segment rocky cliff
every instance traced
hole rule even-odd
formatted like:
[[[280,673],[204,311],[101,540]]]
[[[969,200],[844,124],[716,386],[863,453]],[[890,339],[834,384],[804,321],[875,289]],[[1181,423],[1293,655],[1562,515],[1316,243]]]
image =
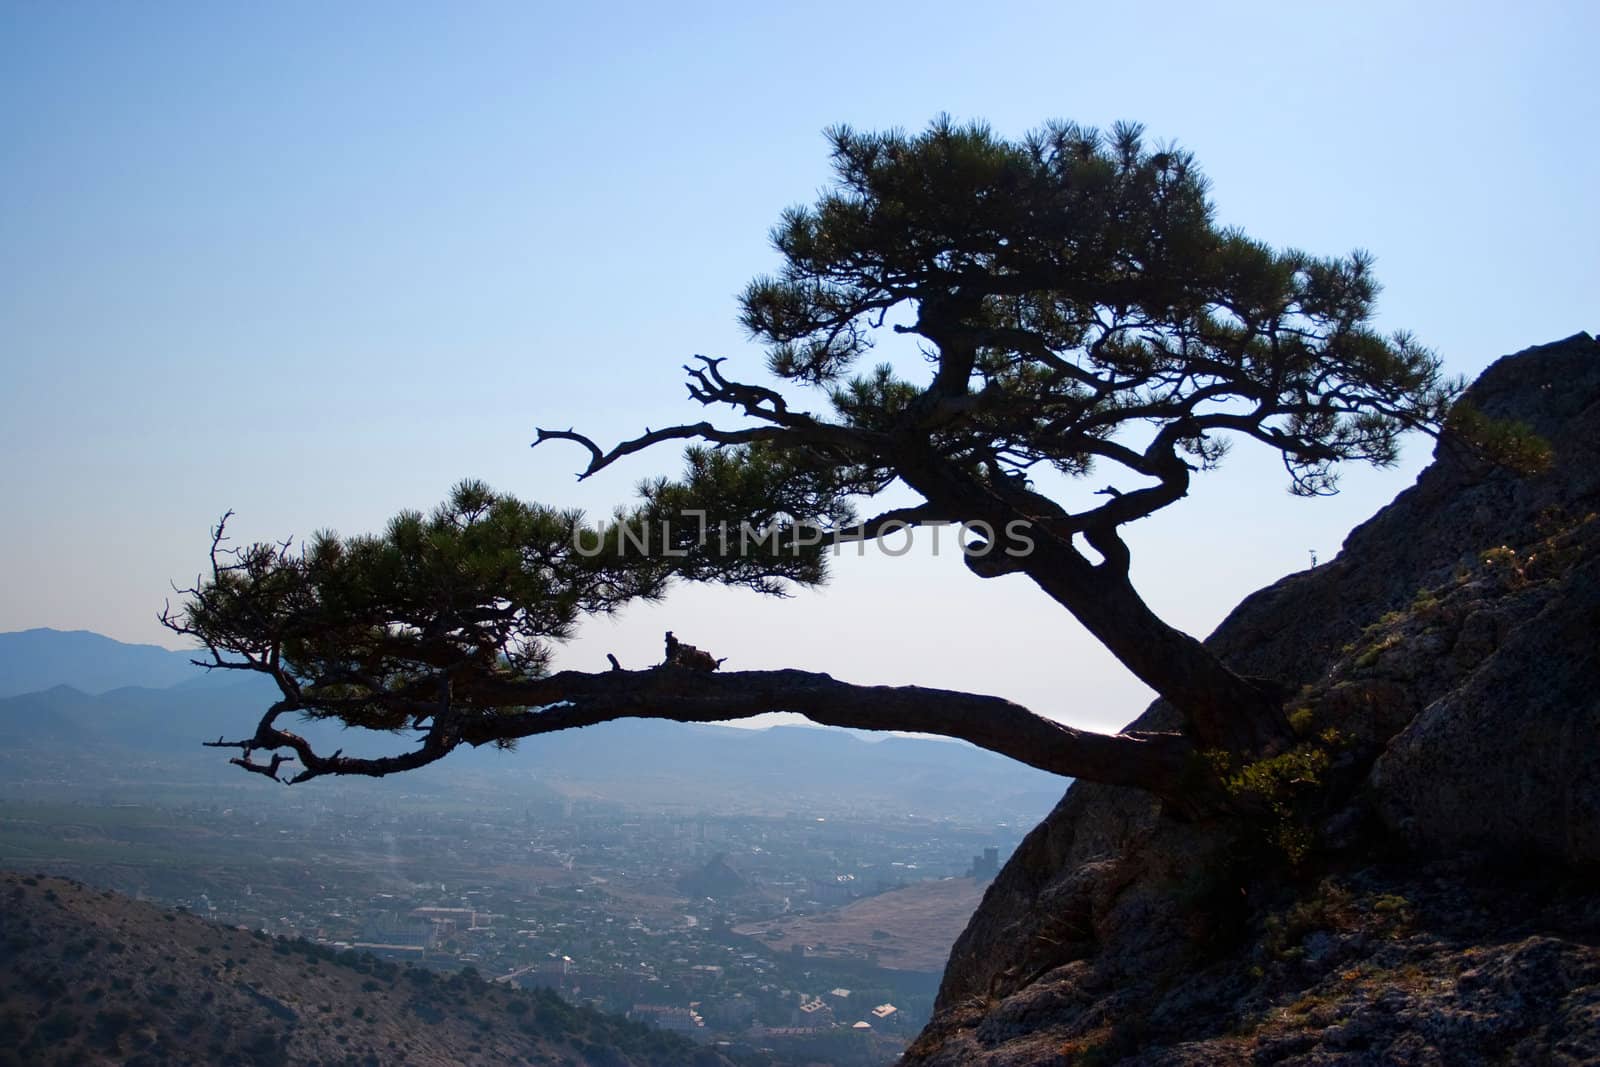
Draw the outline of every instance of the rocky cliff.
[[[1485,415],[1522,422],[1550,443],[1554,462],[1539,475],[1512,475],[1443,444],[1415,485],[1350,535],[1337,559],[1250,595],[1208,640],[1237,669],[1303,687],[1291,718],[1306,739],[1289,758],[1240,769],[1234,782],[1260,802],[1257,819],[1180,824],[1139,793],[1079,782],[1016,852],[953,949],[934,1018],[906,1057],[913,1064],[1595,1062],[1600,1056],[1600,867],[1600,492],[1600,344],[1585,333],[1498,360],[1468,392]],[[1170,710],[1157,703],[1140,720],[1147,727],[1171,722]]]

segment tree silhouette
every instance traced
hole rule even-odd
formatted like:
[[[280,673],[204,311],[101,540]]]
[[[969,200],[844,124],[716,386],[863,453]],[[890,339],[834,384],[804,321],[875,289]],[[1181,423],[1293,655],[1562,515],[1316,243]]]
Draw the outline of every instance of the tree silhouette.
[[[384,775],[433,762],[459,744],[499,743],[630,715],[707,722],[783,709],[828,725],[947,734],[1063,775],[1136,786],[1175,800],[1193,789],[1197,752],[1269,753],[1288,739],[1280,685],[1237,675],[1194,639],[1159,620],[1132,587],[1122,527],[1176,502],[1239,441],[1275,449],[1297,494],[1331,493],[1341,461],[1392,464],[1401,432],[1439,433],[1461,388],[1407,335],[1381,336],[1369,326],[1377,288],[1364,253],[1326,259],[1273,248],[1215,223],[1204,180],[1187,151],[1148,147],[1136,125],[1106,132],[1052,123],[1017,142],[941,118],[920,134],[829,131],[836,180],[813,205],[787,210],[772,235],[782,267],[741,294],[743,326],[766,347],[772,386],[730,378],[725,359],[702,357],[686,369],[690,397],[733,418],[669,426],[607,448],[576,430],[539,429],[536,444],[571,441],[587,451],[586,479],[622,458],[668,442],[688,442],[684,474],[645,485],[639,504],[598,524],[463,483],[436,513],[400,515],[382,536],[231,548],[219,523],[208,573],[163,620],[208,647],[211,666],[267,673],[281,692],[251,738],[213,743],[243,750],[233,762],[270,776],[297,760],[296,782],[327,774]],[[1084,734],[997,697],[912,687],[857,686],[813,672],[688,670],[677,657],[652,670],[548,673],[550,653],[583,616],[662,596],[675,580],[726,582],[770,593],[823,580],[830,545],[930,523],[963,525],[967,567],[980,577],[1024,574],[1182,714],[1180,732]],[[276,723],[291,712],[379,730],[420,731],[418,747],[389,759],[323,755]],[[913,337],[927,368],[858,367],[878,338]],[[862,518],[867,502],[892,490],[917,502]]]

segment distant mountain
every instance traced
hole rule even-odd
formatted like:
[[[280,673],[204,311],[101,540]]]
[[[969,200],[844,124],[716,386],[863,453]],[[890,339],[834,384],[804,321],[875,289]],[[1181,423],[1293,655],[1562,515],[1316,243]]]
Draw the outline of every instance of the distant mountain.
[[[60,879],[6,873],[0,884],[0,1065],[57,1063],[228,1064],[604,1064],[622,1067],[728,1067],[725,1057],[677,1036],[563,1002],[551,991],[524,992],[465,972],[451,976],[304,943],[275,940]]]
[[[127,644],[89,631],[67,631],[41,628],[0,634],[0,697],[32,692],[65,685],[91,695],[126,686],[163,688],[204,676],[204,672],[190,662],[192,654],[150,645]]]
[[[627,719],[524,740],[510,753],[491,748],[458,750],[440,764],[403,776],[409,787],[438,787],[448,778],[468,774],[495,788],[541,783],[575,785],[583,794],[653,805],[700,807],[708,811],[804,811],[819,806],[933,816],[1042,816],[1055,803],[1067,782],[965,744],[923,738],[881,737],[807,726],[779,726],[761,730]],[[187,664],[187,655],[151,646],[128,646],[92,633],[36,630],[0,635],[0,678],[77,678],[40,685],[36,690],[0,697],[0,786],[35,754],[49,754],[54,780],[99,782],[107,767],[136,766],[152,774],[163,761],[187,773],[225,770],[227,754],[200,748],[202,741],[249,736],[277,691],[261,676],[228,672],[205,673]],[[369,756],[404,751],[411,738],[285,720],[322,750]]]
[[[840,730],[795,726],[754,729],[629,719],[523,740],[513,752],[462,747],[439,764],[392,779],[408,789],[443,787],[447,780],[468,775],[489,788],[522,791],[549,786],[616,801],[714,811],[801,811],[849,808],[863,815],[883,813],[976,818],[1041,817],[1059,798],[1067,781],[964,744],[930,739],[891,737],[874,741]],[[66,686],[0,699],[0,788],[39,757],[49,757],[56,781],[100,785],[108,767],[138,767],[138,774],[160,774],[163,764],[176,776],[232,779],[226,753],[201,748],[202,741],[249,736],[275,693],[263,679],[234,677],[232,685],[159,689],[123,688],[92,696]],[[411,738],[288,720],[322,750],[369,756],[404,751]]]
[[[186,684],[166,689],[124,687],[93,695],[62,684],[44,691],[0,698],[0,742],[14,748],[68,743],[89,749],[125,748],[149,755],[196,751],[200,742],[221,736],[249,736],[271,696],[269,687],[256,678],[235,678],[232,687],[192,687]]]

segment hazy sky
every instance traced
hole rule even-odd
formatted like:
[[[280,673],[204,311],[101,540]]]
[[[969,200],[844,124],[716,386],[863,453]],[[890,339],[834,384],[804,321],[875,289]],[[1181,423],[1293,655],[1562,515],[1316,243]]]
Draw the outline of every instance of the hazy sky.
[[[602,438],[701,416],[683,394],[679,365],[695,352],[725,355],[752,377],[762,362],[735,325],[733,294],[775,261],[765,235],[783,207],[810,199],[826,179],[825,125],[920,127],[941,110],[1017,135],[1054,116],[1104,126],[1124,117],[1196,151],[1224,220],[1267,240],[1326,254],[1364,247],[1377,256],[1383,327],[1411,329],[1466,375],[1506,352],[1596,327],[1600,78],[1592,57],[1600,26],[1596,4],[837,4],[775,5],[0,3],[0,501],[0,628],[92,628],[125,640],[165,641],[154,620],[171,578],[190,579],[203,561],[208,524],[230,507],[245,538],[375,530],[398,508],[430,506],[465,475],[547,502],[605,510],[678,458],[666,449],[575,486],[576,451],[527,449],[536,425],[577,425]],[[842,561],[831,588],[782,603],[700,588],[586,629],[563,663],[600,669],[609,650],[634,667],[654,660],[667,627],[743,667],[797,665],[864,682],[920,682],[1002,693],[1081,725],[1117,726],[1142,707],[1146,693],[1022,578],[980,583],[946,556]],[[1278,463],[1244,445],[1181,504],[1131,530],[1137,580],[1157,609],[1192,632],[1206,633],[1245,592],[1336,551],[1346,531],[1414,478],[1427,442],[1414,442],[1400,471],[1348,473],[1343,497],[1309,502],[1288,497]]]

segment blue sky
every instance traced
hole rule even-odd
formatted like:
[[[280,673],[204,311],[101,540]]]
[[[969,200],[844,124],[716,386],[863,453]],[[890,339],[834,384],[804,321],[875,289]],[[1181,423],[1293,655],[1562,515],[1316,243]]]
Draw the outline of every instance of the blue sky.
[[[8,461],[0,471],[0,628],[89,627],[126,640],[163,641],[153,619],[171,580],[191,577],[203,559],[208,524],[231,507],[246,538],[373,530],[400,507],[428,507],[465,475],[548,502],[609,509],[642,477],[677,465],[667,449],[578,487],[576,453],[526,448],[536,425],[578,425],[603,438],[700,416],[683,395],[679,365],[696,352],[726,355],[754,376],[761,359],[736,328],[733,294],[775,261],[765,235],[783,207],[809,199],[827,178],[824,126],[920,127],[942,110],[1017,135],[1054,116],[1102,126],[1127,118],[1194,151],[1212,181],[1220,218],[1271,242],[1329,254],[1363,246],[1377,256],[1383,326],[1410,329],[1465,375],[1509,351],[1596,327],[1600,78],[1591,59],[1600,21],[1592,4],[1217,4],[865,4],[648,6],[7,3],[0,7],[0,433]],[[921,682],[1003,693],[1082,725],[1116,726],[1144,702],[1143,689],[1019,578],[980,584],[953,558],[842,560],[831,588],[781,603],[698,588],[587,629],[563,659],[572,666],[649,662],[666,627],[745,666],[803,665],[857,681]],[[1345,532],[1412,479],[1428,448],[1414,441],[1399,471],[1349,473],[1343,497],[1310,503],[1288,497],[1277,463],[1243,447],[1182,504],[1135,531],[1135,576],[1155,606],[1188,630],[1206,633],[1245,592],[1336,550]]]

